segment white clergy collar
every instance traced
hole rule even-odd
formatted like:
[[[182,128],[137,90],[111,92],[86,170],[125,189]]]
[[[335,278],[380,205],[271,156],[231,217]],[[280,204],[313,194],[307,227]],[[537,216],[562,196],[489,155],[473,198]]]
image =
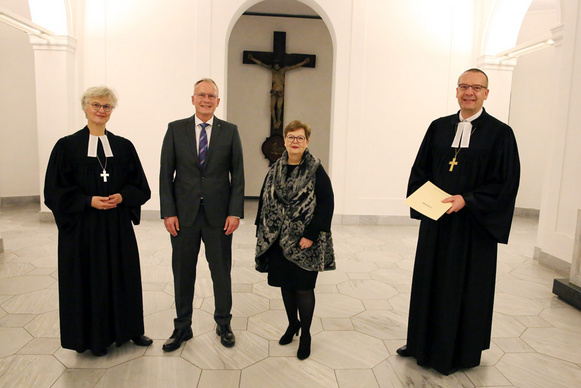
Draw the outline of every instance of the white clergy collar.
[[[100,136],[96,136],[90,134],[88,146],[88,150],[87,157],[97,157],[98,140],[100,140],[103,146],[103,149],[106,157],[113,157],[112,151],[106,135]]]
[[[468,118],[464,119],[460,112],[459,115],[460,121],[457,127],[455,136],[451,147],[456,148],[469,148],[470,139],[472,132],[472,126],[471,122],[478,118],[482,114],[483,110],[482,107],[479,112]]]

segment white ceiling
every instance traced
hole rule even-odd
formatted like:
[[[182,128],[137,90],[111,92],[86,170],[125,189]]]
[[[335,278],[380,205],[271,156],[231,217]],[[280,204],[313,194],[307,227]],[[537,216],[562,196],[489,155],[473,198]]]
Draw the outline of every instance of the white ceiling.
[[[253,12],[275,14],[303,15],[314,16],[319,16],[313,9],[298,1],[294,0],[266,0],[253,6],[246,11]],[[529,11],[536,11],[559,10],[559,0],[533,0],[529,8]]]

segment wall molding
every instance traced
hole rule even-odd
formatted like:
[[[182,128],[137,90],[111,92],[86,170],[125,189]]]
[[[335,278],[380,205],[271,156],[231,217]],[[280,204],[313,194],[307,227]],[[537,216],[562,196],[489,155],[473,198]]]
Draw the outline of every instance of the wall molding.
[[[3,197],[0,198],[0,207],[4,207],[17,205],[34,204],[40,204],[40,195],[34,195],[32,196],[25,196]]]
[[[538,220],[540,214],[540,210],[538,209],[518,208],[519,207],[515,208],[514,215],[516,216],[530,218],[536,219]]]
[[[551,255],[545,252],[540,248],[535,246],[533,254],[533,259],[539,262],[543,266],[554,271],[563,276],[568,278],[570,272],[571,264],[557,257]]]
[[[333,224],[342,225],[376,225],[391,226],[396,225],[409,226],[418,225],[419,221],[406,216],[386,215],[360,215],[334,214],[333,219]],[[40,196],[20,196],[18,197],[4,197],[0,198],[0,207],[31,204],[40,204]],[[535,209],[515,208],[515,216],[539,219],[539,210]],[[159,210],[142,210],[141,215],[143,220],[156,220],[160,219]],[[54,222],[54,217],[51,211],[40,210],[39,213],[39,218],[41,222]],[[257,197],[248,197],[245,199],[257,199]]]

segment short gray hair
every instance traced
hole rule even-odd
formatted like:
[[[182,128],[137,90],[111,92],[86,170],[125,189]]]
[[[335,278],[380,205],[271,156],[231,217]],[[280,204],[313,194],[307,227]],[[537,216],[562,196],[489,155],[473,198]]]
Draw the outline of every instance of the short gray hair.
[[[487,74],[482,70],[478,68],[471,68],[465,71],[459,76],[458,81],[458,83],[462,75],[469,72],[474,73],[480,73],[484,75],[486,80],[487,85],[483,85],[487,90],[488,88],[489,80]]]
[[[118,100],[117,96],[113,90],[105,86],[94,86],[96,87],[91,87],[86,90],[83,94],[81,100],[83,110],[88,103],[89,100],[93,98],[100,98],[104,97],[109,98],[111,102],[112,108],[116,107]]]
[[[217,85],[213,79],[209,78],[202,78],[196,82],[194,86],[194,90],[197,85],[203,82],[205,82],[213,84],[215,86],[217,93],[218,97],[219,95],[219,89]]]

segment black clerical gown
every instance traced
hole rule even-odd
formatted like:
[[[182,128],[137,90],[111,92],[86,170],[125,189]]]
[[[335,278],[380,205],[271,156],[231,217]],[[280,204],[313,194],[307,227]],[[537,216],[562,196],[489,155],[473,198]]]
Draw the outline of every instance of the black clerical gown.
[[[100,175],[103,170],[96,157],[87,157],[89,130],[85,128],[58,141],[52,151],[46,173],[44,193],[46,205],[53,211],[58,229],[58,265],[60,326],[62,347],[79,351],[104,349],[115,341],[119,344],[144,333],[142,294],[138,248],[132,224],[138,224],[140,220],[140,208],[150,197],[150,190],[138,156],[132,142],[108,132],[108,139],[114,156],[107,158],[107,183]],[[124,201],[111,210],[98,210],[90,206],[92,196],[106,196],[120,192]],[[100,160],[104,165],[104,154]]]
[[[457,151],[451,147],[459,120],[458,114],[435,120],[429,127],[412,168],[408,188],[408,196],[428,180],[451,195],[461,194],[467,205],[457,213],[445,214],[436,222],[412,210],[412,217],[421,220],[413,277],[408,326],[407,348],[420,365],[433,367],[446,375],[454,369],[479,366],[482,351],[489,348],[492,322],[498,242],[507,244],[519,181],[520,167],[517,147],[512,128],[484,112],[474,122],[469,148],[461,148],[456,157],[457,163],[450,172],[450,164]]]

